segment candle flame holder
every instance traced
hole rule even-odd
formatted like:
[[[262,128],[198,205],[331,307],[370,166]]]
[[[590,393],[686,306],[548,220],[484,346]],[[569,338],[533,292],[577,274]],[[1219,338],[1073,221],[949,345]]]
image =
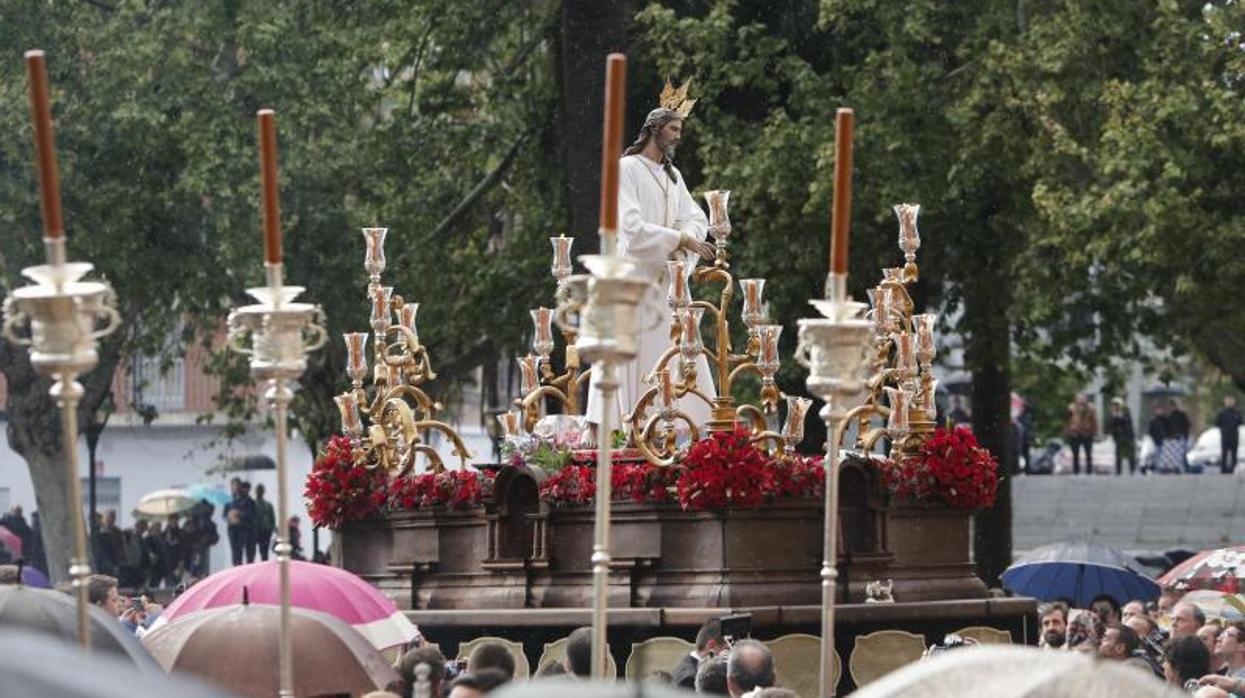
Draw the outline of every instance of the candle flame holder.
[[[420,387],[436,378],[427,347],[421,343],[416,324],[418,303],[409,302],[381,282],[386,265],[384,247],[388,228],[364,228],[365,250],[364,268],[368,277],[367,291],[371,309],[369,323],[372,330],[372,388],[370,398],[365,382],[368,372],[367,346],[369,333],[354,332],[343,335],[347,351],[347,375],[351,382],[351,389],[335,398],[341,414],[342,429],[355,443],[354,459],[370,469],[381,468],[396,477],[411,472],[421,454],[427,459],[430,471],[441,472],[446,468],[441,456],[428,440],[435,431],[450,441],[463,469],[472,456],[455,428],[436,417],[444,407]]]
[[[82,647],[91,647],[86,579],[91,575],[86,536],[81,507],[72,504],[81,501],[81,489],[77,460],[77,409],[84,393],[83,386],[75,379],[98,364],[97,341],[113,332],[120,323],[115,294],[106,282],[81,280],[94,268],[90,263],[66,263],[65,237],[44,238],[49,263],[24,268],[21,273],[34,283],[16,289],[5,299],[3,307],[3,334],[14,345],[27,347],[33,368],[38,374],[51,377],[54,381],[49,392],[61,409],[62,447],[69,490],[71,528],[74,532],[74,549],[68,570],[77,599],[77,635]]]

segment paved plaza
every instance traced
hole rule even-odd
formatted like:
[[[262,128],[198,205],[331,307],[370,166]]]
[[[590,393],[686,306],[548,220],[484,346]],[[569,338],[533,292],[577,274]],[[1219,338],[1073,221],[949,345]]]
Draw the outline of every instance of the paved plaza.
[[[1224,546],[1245,541],[1245,479],[1213,473],[1198,475],[1134,477],[1094,476],[1020,476],[1013,479],[1014,543],[1017,554],[1044,544],[1086,533],[1095,541],[1131,552],[1163,551],[1175,548],[1198,550]]]

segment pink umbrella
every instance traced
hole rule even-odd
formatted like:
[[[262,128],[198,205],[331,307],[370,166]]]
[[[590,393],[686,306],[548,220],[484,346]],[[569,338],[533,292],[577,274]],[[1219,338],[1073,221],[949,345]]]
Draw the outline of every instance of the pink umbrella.
[[[20,537],[4,526],[0,526],[0,544],[2,544],[16,557],[22,557],[22,542]]]
[[[399,611],[394,603],[354,574],[335,567],[300,561],[290,561],[291,606],[327,613],[349,624],[378,649],[409,643],[420,636],[418,629]],[[167,607],[153,625],[152,629],[197,611],[241,604],[245,588],[251,604],[280,605],[279,569],[277,560],[262,562],[238,566],[216,573],[193,585]]]

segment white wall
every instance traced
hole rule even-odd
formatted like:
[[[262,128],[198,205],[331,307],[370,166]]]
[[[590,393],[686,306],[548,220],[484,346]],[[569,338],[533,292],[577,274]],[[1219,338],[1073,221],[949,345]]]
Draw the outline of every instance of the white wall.
[[[132,510],[143,495],[157,489],[184,486],[202,482],[226,485],[231,476],[238,475],[255,484],[264,483],[269,501],[276,503],[276,474],[274,470],[210,475],[206,471],[227,457],[260,454],[276,459],[275,435],[271,432],[249,435],[231,444],[208,445],[219,433],[219,427],[189,424],[152,425],[126,424],[115,416],[100,437],[96,457],[102,464],[101,476],[121,478],[121,505],[118,511],[119,526],[125,528],[133,525]],[[311,555],[312,533],[302,496],[303,486],[312,464],[310,451],[296,433],[289,440],[287,505],[291,514],[302,518],[302,545],[307,556]],[[22,505],[27,517],[37,509],[30,475],[25,461],[8,447],[7,440],[0,439],[0,488],[7,488],[10,505]],[[221,540],[212,550],[211,562],[213,571],[223,568],[230,560],[225,525],[219,506],[214,517]],[[84,479],[89,475],[86,439],[79,438],[79,472]],[[328,535],[322,533],[321,548],[328,548]]]

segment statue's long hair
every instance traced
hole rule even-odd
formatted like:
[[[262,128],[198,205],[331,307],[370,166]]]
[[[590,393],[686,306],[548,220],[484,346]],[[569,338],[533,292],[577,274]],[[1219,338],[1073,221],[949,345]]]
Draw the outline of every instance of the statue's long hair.
[[[624,156],[636,155],[642,152],[651,138],[654,138],[656,133],[667,124],[676,119],[683,119],[676,112],[664,109],[657,109],[650,113],[634,142],[623,151]],[[663,152],[661,164],[664,170],[673,183],[679,182],[671,161]]]

